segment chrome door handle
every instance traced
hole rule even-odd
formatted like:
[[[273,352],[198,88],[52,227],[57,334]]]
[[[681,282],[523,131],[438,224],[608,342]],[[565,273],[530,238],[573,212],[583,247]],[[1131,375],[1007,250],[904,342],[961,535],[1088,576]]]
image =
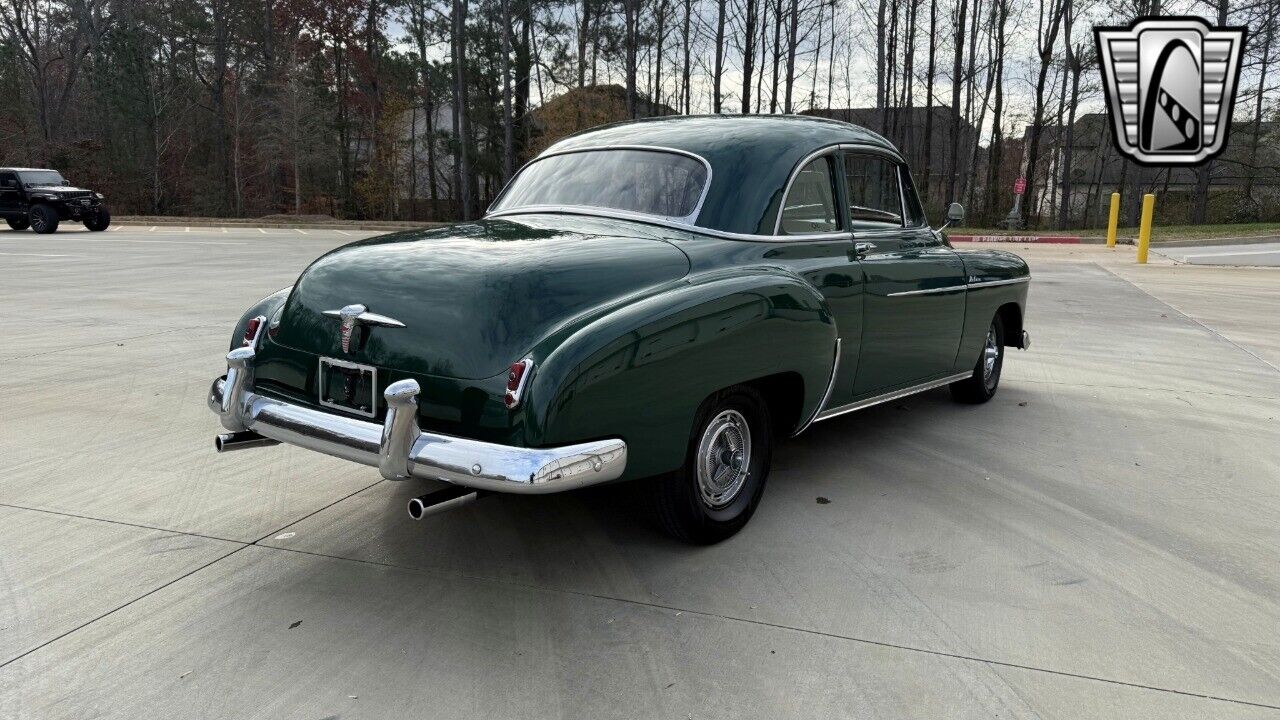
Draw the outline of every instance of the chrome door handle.
[[[857,259],[862,259],[865,255],[876,247],[874,243],[868,242],[854,242],[854,254]]]

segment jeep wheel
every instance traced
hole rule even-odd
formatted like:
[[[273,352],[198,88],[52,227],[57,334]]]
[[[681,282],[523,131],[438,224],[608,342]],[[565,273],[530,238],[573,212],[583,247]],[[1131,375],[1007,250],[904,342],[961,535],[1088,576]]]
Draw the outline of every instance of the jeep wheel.
[[[102,207],[95,213],[84,218],[84,224],[87,229],[94,232],[105,231],[110,224],[110,214],[106,207]]]
[[[739,386],[722,391],[703,403],[696,415],[685,464],[682,469],[657,479],[653,488],[657,519],[667,533],[682,541],[697,544],[713,544],[734,535],[749,521],[761,498],[769,470],[772,446],[771,425],[767,405],[758,392],[751,387]]]
[[[30,222],[32,230],[39,234],[48,234],[53,233],[57,230],[59,223],[59,218],[57,212],[52,208],[46,205],[37,205],[30,210]]]
[[[24,217],[18,218],[8,218],[6,221],[10,228],[16,231],[26,230],[30,225],[28,218]]]

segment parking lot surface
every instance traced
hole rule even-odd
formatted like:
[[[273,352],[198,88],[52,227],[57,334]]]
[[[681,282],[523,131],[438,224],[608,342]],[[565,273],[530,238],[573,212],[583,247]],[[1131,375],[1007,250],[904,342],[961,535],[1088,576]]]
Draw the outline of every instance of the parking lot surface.
[[[494,497],[416,524],[403,508],[427,483],[387,483],[373,470],[285,446],[220,455],[212,450],[217,421],[204,404],[210,380],[221,372],[232,322],[255,300],[290,283],[321,252],[371,232],[125,227],[107,232],[0,233],[0,302],[6,309],[0,420],[0,717],[7,718],[846,718],[1259,718],[1280,716],[1280,278],[1278,270],[1131,264],[1133,249],[1015,247],[1033,266],[1027,322],[1034,346],[1007,358],[1001,392],[987,406],[957,406],[942,389],[824,422],[779,449],[762,506],[742,534],[711,548],[681,546],[648,528],[628,487],[543,497]]]
[[[1276,242],[1251,242],[1247,244],[1229,245],[1224,244],[1168,247],[1156,247],[1157,252],[1175,260],[1196,265],[1220,265],[1280,267],[1280,238],[1275,238]]]

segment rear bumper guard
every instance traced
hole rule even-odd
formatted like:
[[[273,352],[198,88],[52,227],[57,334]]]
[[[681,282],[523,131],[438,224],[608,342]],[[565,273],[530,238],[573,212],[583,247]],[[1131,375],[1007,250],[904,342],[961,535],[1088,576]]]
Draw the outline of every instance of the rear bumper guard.
[[[522,448],[421,431],[417,422],[417,396],[421,389],[415,380],[401,380],[386,387],[387,414],[382,424],[349,418],[253,393],[254,349],[246,347],[233,350],[227,355],[228,373],[212,382],[207,403],[230,433],[255,433],[266,439],[297,446],[374,467],[388,480],[402,480],[411,477],[440,480],[463,486],[498,492],[529,494],[553,493],[611,481],[621,476],[626,466],[627,446],[621,439],[609,439],[551,448]],[[219,443],[219,449],[258,447],[274,443]]]

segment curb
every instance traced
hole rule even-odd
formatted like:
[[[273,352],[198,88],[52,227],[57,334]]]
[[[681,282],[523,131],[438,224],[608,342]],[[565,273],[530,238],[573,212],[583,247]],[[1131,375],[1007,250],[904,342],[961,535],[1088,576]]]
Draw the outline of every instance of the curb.
[[[266,221],[247,221],[204,219],[155,219],[143,217],[117,216],[112,218],[114,224],[137,226],[211,228],[239,228],[252,229],[257,228],[339,230],[384,230],[388,231],[426,229],[444,226],[449,223],[437,222],[405,223],[354,222],[350,223],[293,223]]]
[[[954,242],[1016,243],[1023,244],[1031,243],[1038,244],[1081,244],[1093,240],[1075,236],[1049,235],[948,235],[948,239]]]

